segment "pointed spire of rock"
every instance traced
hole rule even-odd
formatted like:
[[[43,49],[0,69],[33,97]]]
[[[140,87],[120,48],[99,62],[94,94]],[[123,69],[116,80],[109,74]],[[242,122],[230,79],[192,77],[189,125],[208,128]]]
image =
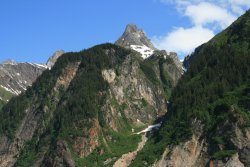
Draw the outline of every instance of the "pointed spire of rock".
[[[157,50],[151,42],[146,35],[146,34],[142,29],[138,29],[136,25],[132,24],[128,24],[126,27],[125,32],[123,34],[115,43],[117,45],[128,48],[131,48],[131,45],[145,46],[153,50]]]
[[[49,69],[51,69],[59,57],[63,55],[65,52],[62,50],[58,50],[60,51],[56,51],[49,59],[46,64],[47,65]]]

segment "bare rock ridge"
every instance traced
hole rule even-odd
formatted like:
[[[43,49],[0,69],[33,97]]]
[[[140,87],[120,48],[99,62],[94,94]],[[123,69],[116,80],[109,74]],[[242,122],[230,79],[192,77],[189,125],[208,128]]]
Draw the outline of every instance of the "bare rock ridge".
[[[56,51],[48,60],[46,64],[47,65],[49,69],[53,66],[58,58],[62,56],[65,52],[62,50],[58,50],[60,51]]]

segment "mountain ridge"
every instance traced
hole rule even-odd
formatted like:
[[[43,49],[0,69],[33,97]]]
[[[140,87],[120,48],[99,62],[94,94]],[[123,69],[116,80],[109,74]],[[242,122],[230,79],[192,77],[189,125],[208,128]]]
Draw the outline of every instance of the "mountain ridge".
[[[32,84],[42,73],[44,71],[51,68],[54,64],[57,59],[65,52],[61,50],[56,52],[48,59],[47,64],[43,64],[24,62],[17,62],[14,60],[7,60],[3,62],[0,65],[0,98],[1,104],[0,106],[9,101],[11,97],[16,96],[27,90],[27,87],[30,87]]]

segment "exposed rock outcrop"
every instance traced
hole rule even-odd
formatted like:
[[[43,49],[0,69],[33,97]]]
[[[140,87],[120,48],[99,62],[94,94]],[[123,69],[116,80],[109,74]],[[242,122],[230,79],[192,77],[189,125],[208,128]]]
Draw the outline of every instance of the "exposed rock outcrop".
[[[51,69],[59,57],[61,57],[65,52],[62,50],[58,50],[60,51],[56,51],[48,60],[46,64],[49,69]]]
[[[71,167],[75,167],[75,162],[74,162],[69,148],[68,147],[67,143],[64,141],[58,141],[57,144],[57,149],[55,155],[55,157],[53,159],[51,158],[45,160],[45,165],[47,166],[60,167],[64,166]]]
[[[158,162],[154,164],[154,167],[161,167],[165,166],[172,167],[184,167],[182,166],[189,167],[205,166],[214,167],[246,167],[250,166],[249,156],[250,152],[249,146],[250,140],[242,137],[247,135],[242,130],[238,129],[234,132],[234,137],[230,140],[237,142],[235,146],[238,151],[231,157],[221,160],[214,160],[209,154],[209,149],[211,152],[211,146],[210,149],[207,142],[211,139],[207,139],[201,136],[203,129],[200,133],[196,133],[196,135],[193,135],[191,139],[187,141],[176,146],[171,147],[167,147],[163,154],[161,158]],[[242,136],[236,135],[241,132]],[[196,125],[197,129],[200,126]]]
[[[106,122],[115,130],[119,129],[119,124],[116,119],[112,118],[122,117],[117,115],[119,110],[118,106],[124,106],[124,113],[127,119],[135,123],[139,121],[142,123],[148,123],[154,120],[163,115],[167,112],[167,102],[164,95],[164,91],[158,87],[152,85],[148,80],[142,73],[139,62],[133,55],[129,55],[123,63],[117,70],[117,75],[113,69],[105,70],[102,72],[104,79],[108,81],[110,85],[110,88],[106,104],[103,108],[107,113],[106,118]]]

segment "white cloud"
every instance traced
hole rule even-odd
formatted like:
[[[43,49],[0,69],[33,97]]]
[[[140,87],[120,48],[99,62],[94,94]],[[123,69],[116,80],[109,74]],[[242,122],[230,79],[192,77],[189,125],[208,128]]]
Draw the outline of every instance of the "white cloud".
[[[204,2],[203,2],[196,5],[191,5],[186,8],[184,15],[190,18],[194,25],[206,26],[207,24],[212,23],[217,24],[222,28],[224,29],[225,28],[233,22],[238,17],[236,17],[230,13],[225,9],[216,5],[210,3]]]
[[[248,0],[229,0],[231,4],[243,6],[246,5],[246,6],[250,7],[250,1]]]
[[[232,12],[233,12],[238,15],[240,15],[244,13],[244,11],[250,7],[250,0],[230,0],[230,3]]]
[[[186,17],[191,21],[191,27],[180,27],[174,28],[174,30],[161,37],[154,37],[153,42],[158,48],[176,52],[179,54],[189,54],[198,46],[206,42],[214,36],[217,32],[222,30],[228,26],[234,21],[250,7],[250,0],[159,0],[160,2],[175,5],[178,12],[181,16]]]
[[[206,2],[209,3],[219,6],[226,9],[227,10],[237,15],[240,15],[244,13],[244,11],[250,8],[250,0],[159,0],[160,2],[168,4],[175,4],[178,11],[182,11],[178,9],[185,9],[187,6],[192,5],[197,5],[200,3]],[[235,10],[236,9],[238,10]]]
[[[213,31],[207,29],[200,26],[196,26],[191,28],[186,29],[182,27],[176,29],[165,36],[163,37],[155,37],[153,38],[153,42],[157,48],[162,49],[164,49],[170,51],[174,51],[180,54],[187,54],[192,52],[194,48],[200,45],[201,44],[206,42],[211,39],[214,35]]]

